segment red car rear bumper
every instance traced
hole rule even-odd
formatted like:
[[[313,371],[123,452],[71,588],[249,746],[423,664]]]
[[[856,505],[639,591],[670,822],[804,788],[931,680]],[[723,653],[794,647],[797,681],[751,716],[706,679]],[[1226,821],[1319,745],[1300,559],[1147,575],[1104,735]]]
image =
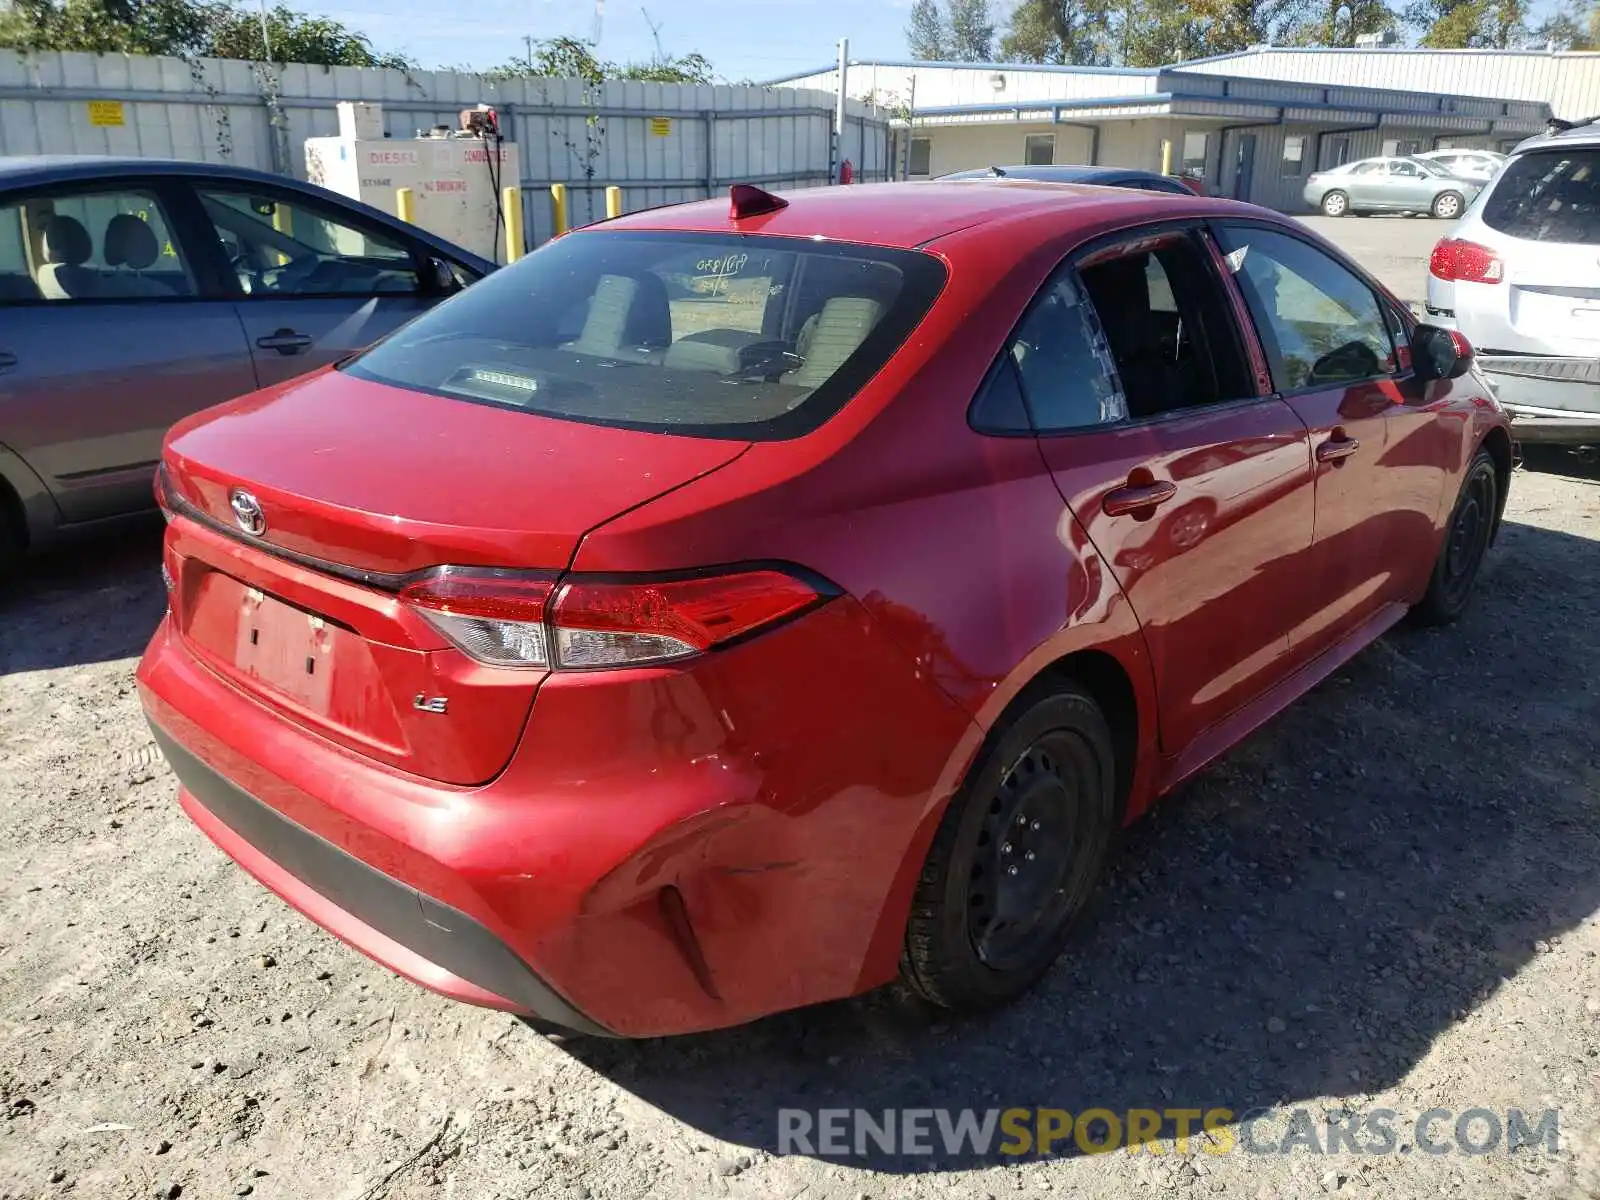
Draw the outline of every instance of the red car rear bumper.
[[[208,836],[268,888],[357,949],[418,983],[459,1000],[530,1014],[592,1033],[647,1036],[735,1024],[774,1011],[850,994],[892,979],[917,866],[964,745],[976,743],[970,720],[874,635],[861,608],[847,598],[742,646],[708,657],[699,669],[553,678],[541,691],[518,751],[499,777],[477,788],[435,783],[366,760],[292,724],[203,665],[164,620],[138,671],[144,707],[182,785],[181,804]]]

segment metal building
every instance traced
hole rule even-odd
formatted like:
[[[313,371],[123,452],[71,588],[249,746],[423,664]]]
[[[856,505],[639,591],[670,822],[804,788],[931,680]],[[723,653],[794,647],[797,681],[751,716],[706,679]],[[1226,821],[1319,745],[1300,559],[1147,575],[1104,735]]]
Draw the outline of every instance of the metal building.
[[[1527,65],[1526,77],[1501,85],[1522,95],[1489,96],[1493,74],[1463,75],[1461,91],[1424,85],[1422,72],[1442,70],[1428,52],[1375,50],[1292,52],[1259,50],[1169,67],[1144,69],[878,61],[850,64],[846,90],[897,115],[897,160],[907,178],[928,178],[963,169],[1005,164],[1088,163],[1201,175],[1211,191],[1286,211],[1301,210],[1305,176],[1313,171],[1380,154],[1404,154],[1452,146],[1504,149],[1546,127],[1555,91],[1581,97],[1590,71],[1600,80],[1600,55],[1523,55],[1546,61],[1543,75]],[[831,89],[837,86],[836,67],[772,81],[774,86]],[[1462,72],[1478,59],[1451,59]],[[1406,70],[1419,75],[1415,85],[1405,82]]]

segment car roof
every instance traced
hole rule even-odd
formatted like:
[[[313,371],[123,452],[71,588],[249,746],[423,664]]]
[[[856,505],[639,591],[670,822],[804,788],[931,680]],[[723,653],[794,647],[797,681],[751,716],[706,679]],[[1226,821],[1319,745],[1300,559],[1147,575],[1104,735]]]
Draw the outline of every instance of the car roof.
[[[954,173],[939,177],[935,182],[960,181],[1001,178],[1049,182],[1082,182],[1089,183],[1114,179],[1165,178],[1157,173],[1140,169],[1078,164],[1068,165],[1004,165]]]
[[[719,233],[745,233],[853,241],[912,249],[964,229],[1013,218],[1049,214],[1066,227],[1073,223],[1096,224],[1123,214],[1141,221],[1173,217],[1260,210],[1230,201],[1207,200],[1188,193],[1159,193],[1108,187],[1002,179],[945,182],[885,183],[802,189],[782,193],[786,206],[770,213],[733,220],[726,197],[633,213],[590,228],[598,230],[646,230]]]
[[[1574,145],[1586,147],[1600,145],[1600,117],[1569,129],[1553,133],[1546,133],[1533,136],[1518,144],[1512,153],[1517,154]]]
[[[295,182],[284,177],[252,169],[222,163],[127,156],[63,155],[36,155],[32,156],[0,156],[0,186],[7,187],[128,175],[197,175],[278,183]]]

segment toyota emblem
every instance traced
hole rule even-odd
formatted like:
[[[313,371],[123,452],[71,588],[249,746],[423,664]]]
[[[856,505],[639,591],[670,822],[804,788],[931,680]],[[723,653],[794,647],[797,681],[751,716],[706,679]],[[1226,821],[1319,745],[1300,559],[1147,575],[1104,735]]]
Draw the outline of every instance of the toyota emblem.
[[[266,530],[266,520],[260,504],[253,494],[246,490],[235,487],[230,494],[230,505],[237,525],[244,532],[253,536],[261,536]]]

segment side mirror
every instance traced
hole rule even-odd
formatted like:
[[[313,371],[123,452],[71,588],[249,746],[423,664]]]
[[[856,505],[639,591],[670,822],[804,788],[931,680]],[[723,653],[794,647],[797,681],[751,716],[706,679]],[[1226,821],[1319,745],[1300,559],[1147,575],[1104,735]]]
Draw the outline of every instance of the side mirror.
[[[1468,339],[1459,332],[1425,324],[1416,327],[1412,334],[1411,345],[1413,370],[1418,378],[1431,381],[1458,378],[1470,370],[1474,356],[1474,351]]]

